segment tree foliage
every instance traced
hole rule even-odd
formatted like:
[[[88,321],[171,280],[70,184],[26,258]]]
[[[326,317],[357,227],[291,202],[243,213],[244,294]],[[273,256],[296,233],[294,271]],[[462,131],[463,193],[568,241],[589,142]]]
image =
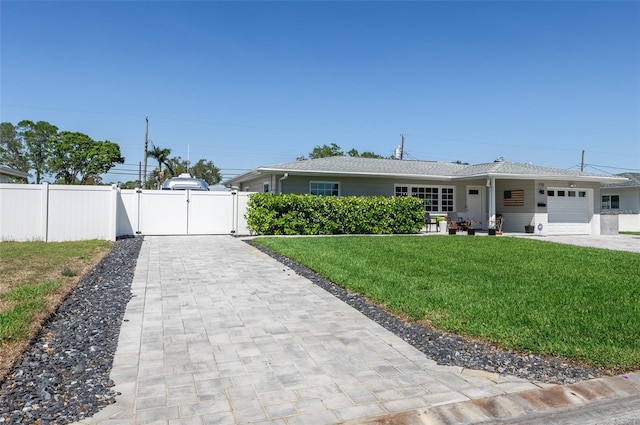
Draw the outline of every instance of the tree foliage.
[[[26,148],[25,156],[27,161],[29,162],[30,168],[34,170],[36,175],[36,183],[40,184],[44,175],[49,172],[49,161],[51,157],[53,145],[57,137],[58,129],[56,126],[44,121],[39,121],[35,123],[29,120],[23,120],[18,123],[18,133],[22,138]]]
[[[167,148],[161,148],[157,146],[153,146],[153,148],[148,151],[147,155],[157,160],[158,162],[158,172],[161,173],[163,165],[168,169],[171,175],[175,175],[174,171],[168,161],[171,150]]]
[[[119,146],[109,141],[95,141],[85,134],[78,132],[62,131],[53,144],[52,155],[48,165],[52,174],[66,184],[84,184],[99,181],[99,175],[108,172],[117,163],[124,163],[124,159],[121,155]]]
[[[147,153],[158,161],[158,169],[152,171],[147,178],[146,188],[151,188],[158,187],[166,180],[173,177],[177,177],[181,174],[187,173],[196,178],[204,180],[208,185],[215,185],[221,181],[221,173],[219,168],[215,166],[213,162],[205,159],[198,160],[195,164],[191,164],[188,160],[183,159],[179,156],[169,158],[171,150],[167,148],[155,147]]]
[[[18,171],[29,172],[29,164],[26,158],[24,145],[16,127],[12,123],[4,122],[0,124],[0,163]]]
[[[337,156],[345,156],[345,155],[340,146],[335,143],[331,143],[330,145],[325,144],[321,146],[317,145],[308,155],[308,158],[304,156],[298,157],[297,160],[300,161],[308,159],[314,159]],[[380,158],[384,158],[384,156],[368,151],[360,153],[356,149],[352,149],[347,152],[348,156],[353,157]]]
[[[95,141],[85,134],[77,132],[65,131],[60,132],[56,126],[44,121],[21,120],[17,125],[7,122],[1,123],[0,162],[18,170],[26,172],[35,171],[35,183],[40,184],[46,176],[52,176],[57,179],[57,183],[74,184],[98,184],[101,180],[100,175],[106,173],[118,163],[124,163],[124,159],[121,154],[119,145],[109,141]]]
[[[347,154],[351,157],[355,157],[376,158],[385,158],[381,155],[377,154],[373,152],[367,151],[360,153],[355,149],[351,149]]]

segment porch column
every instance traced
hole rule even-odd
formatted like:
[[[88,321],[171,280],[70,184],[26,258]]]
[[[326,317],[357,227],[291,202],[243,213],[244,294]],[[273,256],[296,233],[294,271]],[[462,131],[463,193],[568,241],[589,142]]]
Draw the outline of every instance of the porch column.
[[[487,181],[486,184],[488,189],[489,195],[488,216],[489,224],[489,228],[493,224],[495,224],[496,216],[496,207],[495,203],[496,199],[495,192],[495,177],[487,177]]]

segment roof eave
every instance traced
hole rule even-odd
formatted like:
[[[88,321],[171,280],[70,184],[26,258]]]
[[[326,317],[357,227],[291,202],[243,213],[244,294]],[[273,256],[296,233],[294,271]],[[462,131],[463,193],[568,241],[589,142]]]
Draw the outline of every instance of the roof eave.
[[[504,173],[493,173],[488,173],[480,174],[473,176],[477,178],[484,177],[508,179],[533,180],[567,181],[575,181],[601,183],[614,183],[623,182],[629,179],[624,178],[608,176],[570,175],[552,175],[530,174]],[[472,176],[463,176],[466,178],[470,178]]]
[[[0,166],[0,173],[14,177],[24,178],[28,178],[29,174],[28,173],[17,170],[4,166]]]
[[[291,176],[296,175],[303,176],[316,175],[320,175],[328,177],[374,177],[406,179],[416,180],[420,179],[433,180],[451,180],[452,176],[416,174],[392,173],[368,172],[353,172],[329,170],[296,170],[272,168],[260,168],[256,171],[267,174],[282,174],[287,173]]]

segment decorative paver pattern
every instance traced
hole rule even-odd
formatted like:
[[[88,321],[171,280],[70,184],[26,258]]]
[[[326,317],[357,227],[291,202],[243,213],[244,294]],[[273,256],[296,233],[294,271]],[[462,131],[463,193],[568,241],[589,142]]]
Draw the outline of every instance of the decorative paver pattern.
[[[128,305],[111,376],[121,394],[115,403],[82,423],[90,424],[250,424],[331,424],[369,418],[543,387],[519,378],[471,371],[458,367],[440,366],[404,341],[336,298],[258,250],[231,236],[167,237],[145,237],[132,286],[134,297]]]

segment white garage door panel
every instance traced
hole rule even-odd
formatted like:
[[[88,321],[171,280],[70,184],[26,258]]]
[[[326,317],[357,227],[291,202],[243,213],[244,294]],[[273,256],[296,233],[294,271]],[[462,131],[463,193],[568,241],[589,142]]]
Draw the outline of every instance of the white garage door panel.
[[[548,217],[547,232],[551,234],[589,234],[590,206],[590,201],[589,190],[584,198],[577,195],[585,189],[549,188],[555,192],[555,196],[547,196]],[[558,191],[564,191],[565,196],[558,196]],[[570,191],[575,193],[577,196],[567,196]]]

